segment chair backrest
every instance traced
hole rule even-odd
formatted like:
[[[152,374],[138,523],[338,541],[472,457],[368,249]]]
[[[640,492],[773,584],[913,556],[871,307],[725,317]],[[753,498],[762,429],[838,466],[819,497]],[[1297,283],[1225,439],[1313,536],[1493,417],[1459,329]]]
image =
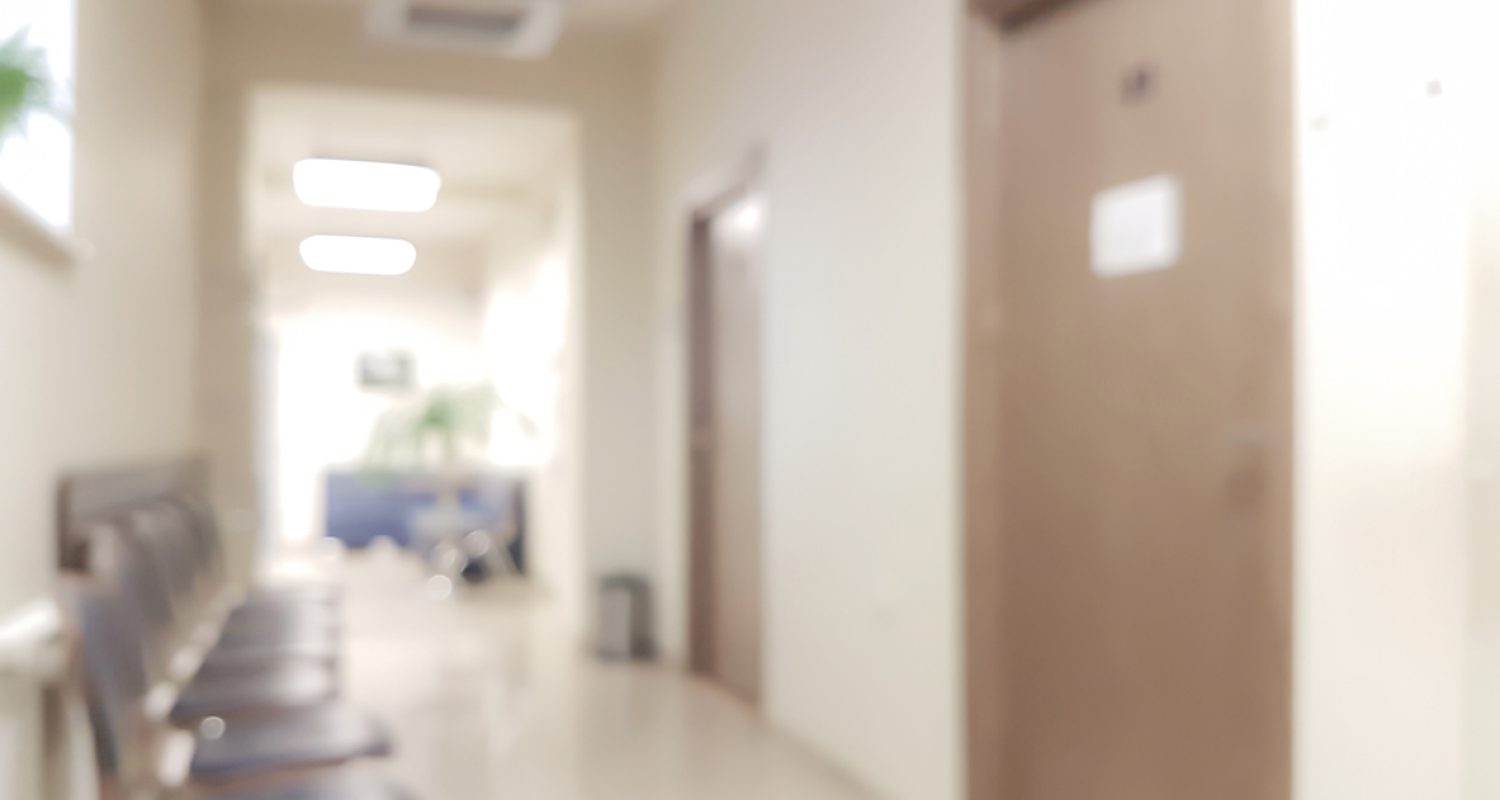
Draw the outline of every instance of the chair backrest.
[[[191,554],[201,578],[220,584],[227,574],[217,520],[207,501],[193,492],[178,491],[165,498],[163,502],[179,516],[191,550]]]
[[[202,459],[185,459],[160,464],[131,466],[122,468],[83,471],[66,476],[60,484],[58,494],[58,556],[61,569],[72,572],[90,572],[92,539],[89,534],[90,526],[102,520],[116,520],[146,506],[182,496],[205,497],[207,470]]]
[[[199,580],[207,587],[223,587],[229,579],[229,568],[223,553],[222,531],[209,503],[199,495],[189,491],[179,491],[164,500],[181,514],[192,548],[193,559],[198,567]]]
[[[163,502],[135,512],[130,518],[129,535],[154,567],[158,578],[162,580],[175,617],[174,622],[184,622],[190,615],[191,607],[199,601],[200,569],[195,552],[196,545],[185,516],[177,506]]]
[[[151,685],[146,669],[139,621],[131,605],[113,588],[93,579],[79,576],[65,576],[59,584],[59,598],[78,632],[85,692],[94,734],[97,763],[103,776],[130,785],[149,778],[150,772],[143,743],[152,731],[144,712],[144,699]]]
[[[150,549],[122,524],[117,526],[99,526],[93,533],[91,578],[100,585],[113,588],[118,603],[128,607],[148,674],[160,679],[168,675],[172,652],[177,644],[179,611],[171,589],[171,582],[160,560],[153,557]]]

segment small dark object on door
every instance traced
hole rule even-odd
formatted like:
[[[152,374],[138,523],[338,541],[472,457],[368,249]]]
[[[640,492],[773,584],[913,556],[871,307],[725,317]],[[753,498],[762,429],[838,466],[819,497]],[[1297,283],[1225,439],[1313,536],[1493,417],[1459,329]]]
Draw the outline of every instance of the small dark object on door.
[[[1149,99],[1154,92],[1157,84],[1157,75],[1155,70],[1150,64],[1142,64],[1134,67],[1127,72],[1122,82],[1122,95],[1127,104],[1139,104]]]

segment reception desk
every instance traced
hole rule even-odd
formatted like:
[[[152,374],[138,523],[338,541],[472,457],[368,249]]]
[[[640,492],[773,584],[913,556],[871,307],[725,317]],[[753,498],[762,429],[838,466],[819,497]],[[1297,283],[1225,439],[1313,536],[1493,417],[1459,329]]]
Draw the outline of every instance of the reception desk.
[[[420,474],[383,475],[375,476],[356,469],[330,471],[325,478],[326,535],[339,540],[352,549],[364,549],[383,537],[408,550],[418,545],[413,530],[413,516],[437,505],[437,493],[432,476]],[[525,481],[513,475],[483,474],[466,479],[459,498],[463,509],[486,527],[514,526],[516,534],[509,546],[512,561],[524,572],[527,529],[525,507]]]

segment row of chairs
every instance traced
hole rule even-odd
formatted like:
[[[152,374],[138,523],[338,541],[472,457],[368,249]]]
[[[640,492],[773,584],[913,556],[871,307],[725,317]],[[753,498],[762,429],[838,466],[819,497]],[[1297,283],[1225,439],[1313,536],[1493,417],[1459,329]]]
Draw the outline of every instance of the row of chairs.
[[[365,761],[391,753],[392,739],[380,721],[340,701],[341,599],[335,587],[315,584],[273,587],[231,594],[223,546],[210,509],[193,496],[170,496],[89,524],[87,568],[63,574],[60,595],[81,643],[79,669],[88,702],[103,798],[126,800],[183,796],[203,800],[410,800],[409,794],[372,771]]]

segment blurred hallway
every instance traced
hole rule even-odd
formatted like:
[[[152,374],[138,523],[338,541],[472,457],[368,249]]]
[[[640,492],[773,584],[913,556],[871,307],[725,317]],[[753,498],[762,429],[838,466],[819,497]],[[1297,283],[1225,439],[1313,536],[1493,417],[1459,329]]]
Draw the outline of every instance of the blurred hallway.
[[[522,584],[501,582],[436,598],[421,565],[386,548],[348,556],[339,572],[345,588],[348,644],[347,690],[352,701],[377,713],[402,733],[402,746],[388,768],[420,797],[470,800],[870,800],[870,796],[725,693],[672,668],[597,662],[561,634],[550,602]]]
[[[0,800],[1498,800],[1500,737],[1500,108],[1497,0],[80,0],[0,0],[0,709]],[[288,556],[317,551],[329,558],[303,586],[276,582]]]

